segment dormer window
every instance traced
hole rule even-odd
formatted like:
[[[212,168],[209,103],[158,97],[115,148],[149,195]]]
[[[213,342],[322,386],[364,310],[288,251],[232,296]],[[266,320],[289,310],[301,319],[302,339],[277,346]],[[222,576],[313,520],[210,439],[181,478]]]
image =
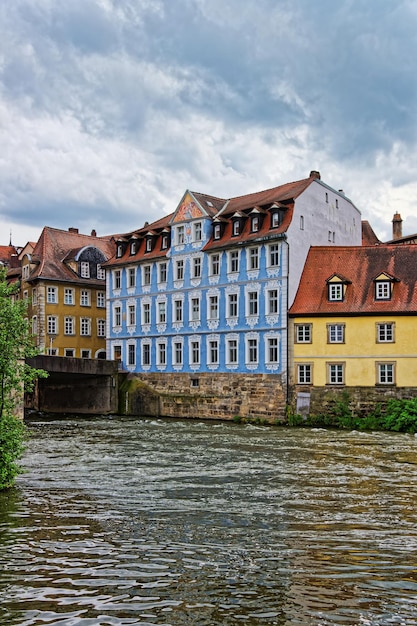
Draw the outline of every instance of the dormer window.
[[[274,228],[278,227],[280,223],[279,214],[277,211],[275,212],[273,212],[271,216],[271,227]]]
[[[118,259],[119,258],[122,257],[123,253],[123,248],[121,244],[118,244],[117,247],[117,251],[116,255]]]
[[[167,249],[168,247],[168,236],[167,234],[163,234],[162,237],[161,248],[163,249]]]
[[[256,232],[259,230],[260,220],[259,216],[257,215],[251,217],[251,230],[252,232]]]
[[[90,266],[88,261],[82,261],[80,264],[80,274],[82,278],[90,278]]]
[[[235,220],[234,222],[233,220],[233,236],[235,236],[239,235],[240,231],[240,224],[239,220]]]
[[[329,301],[343,301],[343,284],[341,283],[330,283],[328,286],[328,293]]]
[[[327,280],[328,298],[329,302],[340,302],[344,300],[346,290],[348,281],[337,275],[333,275],[330,279]]]
[[[130,245],[130,255],[132,255],[136,254],[137,248],[137,243],[136,241],[132,241]]]
[[[100,264],[97,264],[97,279],[99,279],[101,280],[106,278],[106,274],[105,269],[102,268]]]
[[[152,251],[152,240],[151,238],[147,238],[146,241],[146,252],[148,252]]]
[[[214,239],[220,239],[221,235],[221,225],[219,224],[215,224],[214,227],[213,235]]]
[[[391,282],[387,281],[376,281],[375,284],[375,298],[378,300],[389,300],[391,297]]]

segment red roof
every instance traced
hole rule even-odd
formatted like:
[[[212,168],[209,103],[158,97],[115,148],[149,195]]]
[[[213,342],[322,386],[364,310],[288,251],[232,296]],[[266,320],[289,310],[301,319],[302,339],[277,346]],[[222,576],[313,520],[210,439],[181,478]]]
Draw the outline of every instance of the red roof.
[[[90,246],[94,247],[100,250],[108,260],[114,253],[114,244],[111,237],[96,237],[89,235],[80,234],[74,231],[65,231],[49,227],[44,227],[40,237],[34,248],[31,258],[32,262],[37,263],[37,267],[30,273],[30,280],[41,278],[48,279],[68,281],[80,280],[82,282],[92,283],[90,279],[80,279],[68,266],[64,261],[69,258],[74,258],[75,254],[85,247]]]
[[[381,246],[343,247],[312,247],[309,251],[294,302],[290,309],[290,316],[313,315],[323,315],[417,313],[417,246],[382,245]],[[327,281],[335,274],[347,282],[344,301],[328,301]],[[382,274],[393,277],[392,296],[390,300],[375,300],[375,279]]]
[[[20,264],[18,258],[18,253],[17,249],[13,246],[0,246],[0,263],[8,267],[16,267]]]
[[[362,228],[362,246],[370,246],[375,245],[381,243],[375,233],[370,224],[367,220],[362,220],[361,224]]]

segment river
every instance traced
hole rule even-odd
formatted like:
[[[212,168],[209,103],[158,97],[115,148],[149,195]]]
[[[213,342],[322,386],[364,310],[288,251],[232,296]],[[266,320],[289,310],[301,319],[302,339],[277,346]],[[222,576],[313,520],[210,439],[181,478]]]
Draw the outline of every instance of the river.
[[[26,472],[20,476],[15,489],[0,494],[0,625],[39,626],[163,625],[167,626],[264,625],[356,625],[417,624],[417,438],[412,435],[266,427],[195,420],[159,420],[123,418],[77,418],[30,422],[31,437],[23,460]]]

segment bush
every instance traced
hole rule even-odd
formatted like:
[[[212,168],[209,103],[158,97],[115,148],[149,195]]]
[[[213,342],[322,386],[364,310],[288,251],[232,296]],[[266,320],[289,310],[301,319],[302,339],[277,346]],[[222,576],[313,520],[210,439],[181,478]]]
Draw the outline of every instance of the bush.
[[[24,446],[24,440],[25,428],[23,422],[19,419],[11,415],[5,415],[0,421],[0,490],[6,489],[12,486],[16,477],[21,471],[20,465],[17,462],[23,452]]]

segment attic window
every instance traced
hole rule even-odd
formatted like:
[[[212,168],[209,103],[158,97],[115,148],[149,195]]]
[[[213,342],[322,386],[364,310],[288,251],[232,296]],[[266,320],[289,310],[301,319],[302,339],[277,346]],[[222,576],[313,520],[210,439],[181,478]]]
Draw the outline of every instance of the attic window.
[[[343,301],[343,284],[341,283],[329,283],[328,286],[328,297],[329,301]]]
[[[146,252],[148,252],[152,251],[152,240],[151,238],[147,238],[146,241]]]
[[[213,233],[214,239],[220,239],[221,233],[221,225],[219,224],[215,224],[214,227],[214,235]]]
[[[165,234],[162,236],[162,240],[161,247],[163,249],[167,249],[168,247],[168,236],[169,235]]]
[[[239,235],[240,231],[240,224],[239,220],[234,220],[233,223],[233,236],[235,236]]]
[[[375,282],[375,300],[390,300],[392,291],[392,285],[391,281],[385,280],[379,280]]]
[[[130,255],[132,255],[136,254],[136,249],[137,243],[136,241],[132,241],[130,245]]]
[[[274,228],[278,227],[280,222],[279,216],[279,212],[276,211],[272,213],[271,218],[271,227]]]
[[[119,258],[123,255],[123,248],[121,244],[118,244],[117,247],[117,251],[116,255],[118,259]]]
[[[259,217],[258,215],[251,217],[251,231],[253,232],[257,232],[259,229]]]
[[[80,265],[80,274],[82,278],[89,278],[90,276],[90,266],[88,261],[82,261]]]

